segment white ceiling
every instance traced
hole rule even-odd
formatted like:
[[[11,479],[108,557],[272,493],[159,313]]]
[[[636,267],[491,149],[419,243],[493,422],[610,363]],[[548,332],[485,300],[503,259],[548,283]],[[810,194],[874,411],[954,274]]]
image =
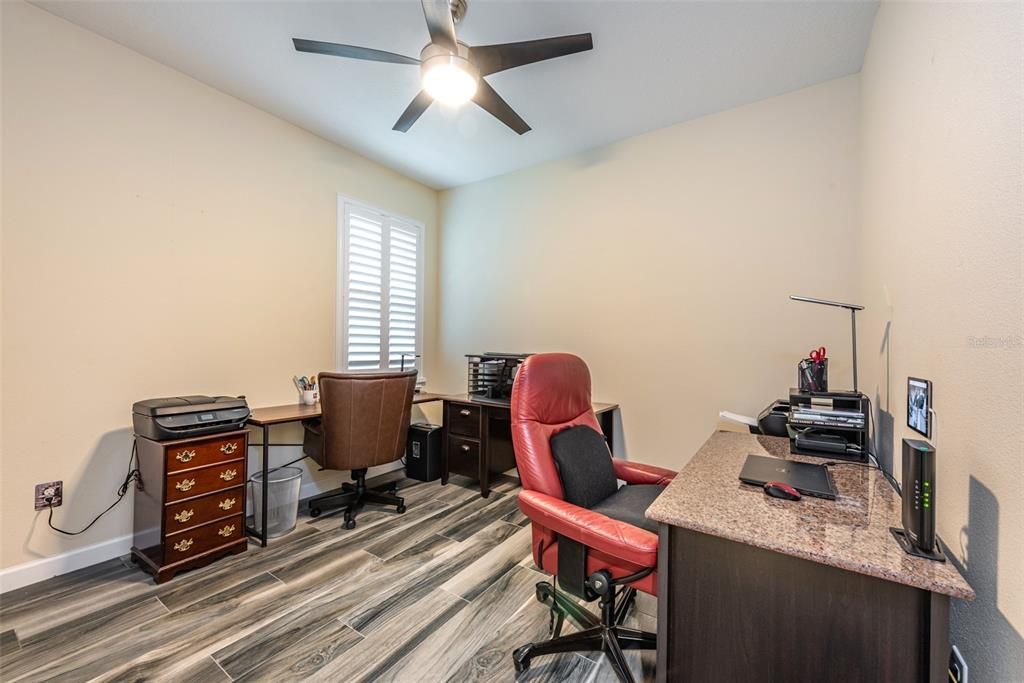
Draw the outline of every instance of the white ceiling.
[[[487,79],[534,130],[520,137],[473,104],[452,112],[435,103],[406,134],[392,131],[392,125],[419,90],[418,68],[298,53],[292,48],[292,36],[365,46],[417,57],[428,38],[419,0],[330,1],[36,0],[36,5],[124,45],[240,99],[437,188],[460,185],[604,145],[614,141],[860,71],[877,5],[876,1],[734,2],[563,0],[470,0],[469,12],[456,31],[470,45],[509,42],[584,32],[592,32],[595,50],[494,74]]]

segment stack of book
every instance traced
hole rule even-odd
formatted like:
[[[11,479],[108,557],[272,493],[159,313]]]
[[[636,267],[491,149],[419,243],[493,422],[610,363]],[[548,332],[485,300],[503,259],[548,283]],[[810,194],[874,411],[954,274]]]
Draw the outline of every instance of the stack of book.
[[[863,429],[865,425],[865,416],[864,412],[853,410],[844,410],[809,404],[796,404],[792,406],[789,418],[790,423],[803,426],[832,427],[844,427],[854,429]]]

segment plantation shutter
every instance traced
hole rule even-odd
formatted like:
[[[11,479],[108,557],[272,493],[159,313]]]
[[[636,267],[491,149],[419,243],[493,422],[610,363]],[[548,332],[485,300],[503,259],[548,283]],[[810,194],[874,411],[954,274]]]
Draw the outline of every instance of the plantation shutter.
[[[422,241],[421,228],[358,205],[344,204],[343,238],[341,243],[344,274],[340,282],[344,288],[342,305],[343,335],[340,364],[343,369],[362,370],[399,369],[405,353],[405,368],[418,367],[421,314],[421,259]]]
[[[396,369],[402,367],[402,357],[406,353],[405,368],[410,368],[416,365],[419,311],[418,306],[419,258],[419,232],[417,228],[392,221],[390,225],[390,239],[388,251],[388,322],[387,341],[388,367]]]

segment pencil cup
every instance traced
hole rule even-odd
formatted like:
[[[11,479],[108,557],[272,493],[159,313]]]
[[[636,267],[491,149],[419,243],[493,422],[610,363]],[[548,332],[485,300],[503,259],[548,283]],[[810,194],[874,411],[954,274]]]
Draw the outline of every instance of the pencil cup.
[[[301,395],[301,399],[303,404],[310,405],[315,405],[317,398],[317,392],[313,390],[304,390]]]
[[[818,363],[809,358],[802,361],[798,367],[798,387],[801,392],[828,392],[828,358]]]

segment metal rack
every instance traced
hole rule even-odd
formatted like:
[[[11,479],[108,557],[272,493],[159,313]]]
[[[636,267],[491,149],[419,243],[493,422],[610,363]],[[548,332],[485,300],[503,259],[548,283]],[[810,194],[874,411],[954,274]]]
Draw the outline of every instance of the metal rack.
[[[471,398],[508,401],[511,397],[512,385],[519,366],[530,354],[521,354],[486,352],[482,354],[467,354],[467,392]]]

